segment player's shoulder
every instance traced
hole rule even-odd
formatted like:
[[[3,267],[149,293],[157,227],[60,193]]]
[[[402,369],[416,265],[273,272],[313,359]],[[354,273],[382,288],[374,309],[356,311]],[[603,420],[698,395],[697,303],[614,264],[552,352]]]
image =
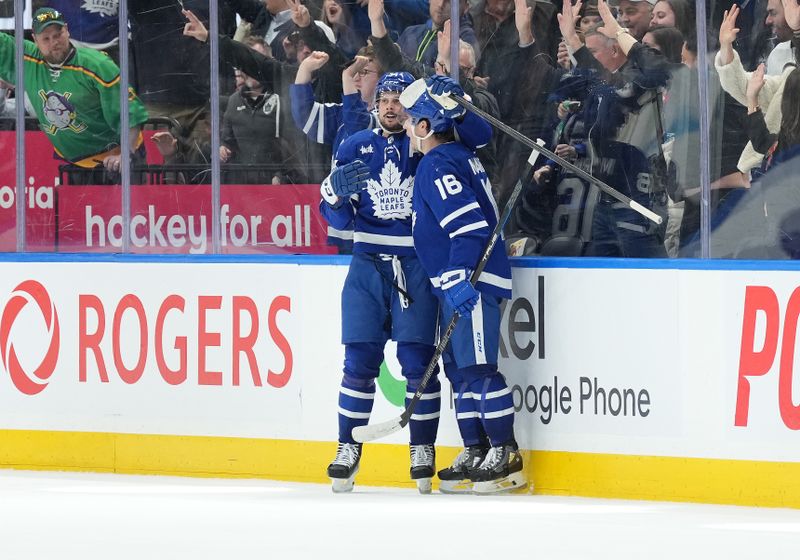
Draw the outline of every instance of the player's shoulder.
[[[354,133],[346,138],[341,144],[338,150],[339,154],[350,154],[359,157],[367,157],[378,152],[379,144],[381,137],[374,129],[365,129]]]
[[[464,164],[472,153],[462,145],[457,143],[450,143],[446,144],[441,144],[426,154],[422,159],[419,166],[419,170],[439,175],[447,173],[452,173],[458,170]]]

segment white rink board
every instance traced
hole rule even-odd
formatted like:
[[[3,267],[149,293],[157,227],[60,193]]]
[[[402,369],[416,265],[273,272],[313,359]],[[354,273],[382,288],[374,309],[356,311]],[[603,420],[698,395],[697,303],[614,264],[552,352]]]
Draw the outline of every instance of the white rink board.
[[[344,353],[340,341],[340,292],[347,270],[345,266],[278,264],[31,263],[4,263],[0,284],[1,301],[9,301],[17,284],[32,279],[44,286],[57,312],[61,336],[57,364],[44,389],[32,396],[19,391],[5,372],[0,378],[0,429],[15,429],[216,436],[329,441],[336,440],[337,393]],[[13,344],[28,378],[41,362],[50,340],[42,314],[32,300],[17,316],[4,344]],[[262,385],[255,384],[245,353],[240,353],[239,384],[233,385],[233,298],[248,298],[256,306],[259,325],[253,351]],[[131,293],[141,301],[147,325],[147,349],[143,373],[136,383],[124,382],[113,359],[116,338],[123,367],[133,371],[142,355],[139,318],[132,308],[122,311],[118,329],[113,318],[123,298]],[[81,351],[81,337],[98,332],[98,305],[83,305],[87,324],[81,329],[81,298],[101,301],[105,319],[104,335],[98,345],[107,373],[107,382],[102,381],[94,350]],[[160,373],[155,348],[163,348],[165,367],[177,371],[180,361],[175,339],[186,338],[186,381],[170,385]],[[183,313],[174,308],[165,314],[159,343],[156,339],[159,309],[166,299],[179,295],[185,302]],[[200,297],[220,299],[205,312],[206,350],[199,350]],[[200,355],[204,355],[206,372],[221,372],[219,385],[200,384]],[[401,411],[382,399],[376,399],[375,418],[389,418]],[[241,312],[240,337],[251,334],[251,313]],[[448,440],[454,445],[459,441],[453,419]],[[274,332],[269,329],[270,308],[276,305]],[[281,386],[271,385],[268,378],[270,370],[280,379]],[[84,382],[81,378],[81,354],[85,355]],[[392,357],[390,364],[399,378],[399,367]],[[406,437],[399,433],[395,441],[402,442]],[[443,438],[448,431],[443,422]]]
[[[529,396],[517,418],[520,443],[533,449],[665,456],[800,462],[800,434],[783,423],[778,404],[780,342],[773,366],[762,376],[750,377],[749,419],[746,426],[735,426],[735,418],[746,287],[765,286],[775,293],[781,311],[774,318],[782,323],[788,297],[800,284],[800,276],[793,272],[724,270],[542,269],[516,268],[514,279],[514,299],[526,298],[538,312],[538,277],[544,277],[545,357],[540,359],[537,350],[524,361],[511,354],[500,364],[515,389],[515,404],[519,407],[521,393]],[[557,378],[560,395],[568,387],[567,406],[544,413],[541,408],[542,386],[552,388]],[[759,314],[750,351],[760,352],[764,346],[767,314]],[[620,410],[618,397],[608,401],[611,390],[633,389],[636,405]],[[517,347],[538,341],[538,332],[517,334]],[[508,311],[503,324],[503,338],[508,341]],[[528,315],[518,310],[517,321],[525,323]],[[795,402],[800,402],[800,388],[794,388]],[[605,390],[605,401],[595,387]],[[544,402],[550,402],[547,388]]]
[[[336,440],[337,391],[343,354],[339,340],[340,292],[347,268],[343,265],[248,263],[58,262],[4,263],[0,277],[0,303],[4,311],[0,334],[4,358],[0,365],[0,429],[218,436],[327,441]],[[783,422],[779,406],[781,349],[791,355],[783,336],[790,296],[800,283],[794,272],[734,270],[540,269],[516,267],[515,297],[504,312],[502,369],[515,389],[518,440],[527,449],[707,458],[800,462],[797,430]],[[777,312],[756,313],[754,342],[746,349],[751,358],[777,336],[777,352],[766,374],[748,377],[751,388],[747,426],[735,426],[746,287],[763,285],[774,293]],[[34,372],[45,356],[52,334],[31,295],[13,289],[29,279],[41,284],[57,312],[60,334],[54,372],[43,381]],[[233,384],[234,302],[240,307],[239,339],[251,335],[250,301],[258,312],[258,335],[251,351],[258,365],[262,386],[255,385],[245,352],[240,352],[239,384]],[[165,367],[177,370],[183,337],[186,345],[186,380],[172,385],[160,373],[156,348],[162,349]],[[34,396],[22,393],[9,376],[12,344],[24,376],[44,388]],[[102,382],[91,340],[98,327],[97,302],[101,303],[106,323],[98,347],[109,379]],[[444,411],[439,443],[457,446],[459,441],[452,412]],[[378,396],[373,416],[377,422],[397,415],[401,410]],[[144,355],[140,380],[124,382],[115,363],[115,345],[121,366],[131,371]],[[543,411],[541,405],[557,379],[560,394],[558,411]],[[140,300],[146,321],[147,352],[143,354],[135,301]],[[800,398],[790,366],[785,366],[782,387]],[[611,392],[629,390],[628,408],[612,413],[620,401]],[[159,308],[177,298],[185,302],[183,311],[171,307],[159,321]],[[124,297],[133,304],[115,320],[115,313]],[[408,436],[402,431],[386,441],[403,444]],[[388,365],[396,376],[400,369],[392,356]],[[9,320],[14,300],[20,313]],[[606,391],[605,415],[602,398],[595,387]],[[81,380],[81,354],[85,361],[85,380]],[[205,360],[204,375],[199,374],[201,357]],[[211,372],[221,372],[219,385]]]

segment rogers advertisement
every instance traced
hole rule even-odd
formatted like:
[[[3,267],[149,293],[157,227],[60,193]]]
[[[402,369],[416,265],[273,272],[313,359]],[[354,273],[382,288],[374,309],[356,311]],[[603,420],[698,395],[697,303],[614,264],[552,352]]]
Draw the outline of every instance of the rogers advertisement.
[[[26,139],[26,245],[29,251],[54,252],[121,252],[124,235],[129,235],[131,251],[135,253],[179,254],[204,254],[212,252],[212,191],[210,185],[142,185],[131,188],[131,219],[129,232],[123,232],[122,208],[122,189],[118,186],[84,186],[58,185],[58,161],[52,158],[53,148],[42,132],[26,132]],[[336,250],[325,242],[327,226],[318,209],[319,197],[318,185],[223,185],[221,192],[221,253],[248,253],[332,253]],[[9,157],[0,162],[0,252],[16,251],[15,158]],[[14,132],[0,132],[0,144],[9,155],[14,153]],[[153,147],[148,152],[149,161],[156,151]]]
[[[5,429],[46,429],[230,436],[304,438],[302,394],[319,390],[324,401],[334,407],[337,381],[335,364],[326,371],[322,357],[341,354],[338,336],[327,336],[317,314],[336,315],[338,300],[311,287],[319,280],[306,277],[296,264],[211,263],[207,264],[119,263],[114,266],[92,263],[46,263],[6,264],[6,276],[0,283],[0,424]],[[335,422],[325,422],[321,439],[335,433]]]

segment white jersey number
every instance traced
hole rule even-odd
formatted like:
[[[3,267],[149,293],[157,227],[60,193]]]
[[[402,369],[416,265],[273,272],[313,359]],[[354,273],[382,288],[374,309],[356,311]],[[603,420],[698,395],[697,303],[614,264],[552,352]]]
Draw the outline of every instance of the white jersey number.
[[[448,195],[455,195],[461,192],[463,188],[461,184],[454,175],[448,174],[439,179],[435,179],[434,183],[438,189],[442,200],[446,199]]]

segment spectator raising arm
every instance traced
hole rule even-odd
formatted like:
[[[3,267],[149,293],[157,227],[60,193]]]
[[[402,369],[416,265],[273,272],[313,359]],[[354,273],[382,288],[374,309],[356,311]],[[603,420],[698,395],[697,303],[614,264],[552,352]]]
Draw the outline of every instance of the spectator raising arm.
[[[298,85],[305,84],[309,84],[312,79],[312,75],[329,61],[329,54],[321,51],[314,51],[302,62],[298,68],[294,83]]]
[[[373,44],[378,62],[385,71],[400,71],[407,72],[418,78],[429,74],[422,63],[414,63],[404,57],[398,45],[394,43],[389,35],[384,22],[384,0],[369,0],[368,11],[371,24],[371,35],[370,40]]]
[[[229,38],[221,35],[219,38],[220,42],[220,58],[229,64],[261,82],[266,88],[272,91],[278,91],[281,81],[290,82],[295,79],[296,67],[269,58],[244,44],[233,41]],[[183,14],[188,19],[184,27],[184,35],[192,37],[201,42],[207,43],[209,34],[203,23],[190,11],[184,9]]]

